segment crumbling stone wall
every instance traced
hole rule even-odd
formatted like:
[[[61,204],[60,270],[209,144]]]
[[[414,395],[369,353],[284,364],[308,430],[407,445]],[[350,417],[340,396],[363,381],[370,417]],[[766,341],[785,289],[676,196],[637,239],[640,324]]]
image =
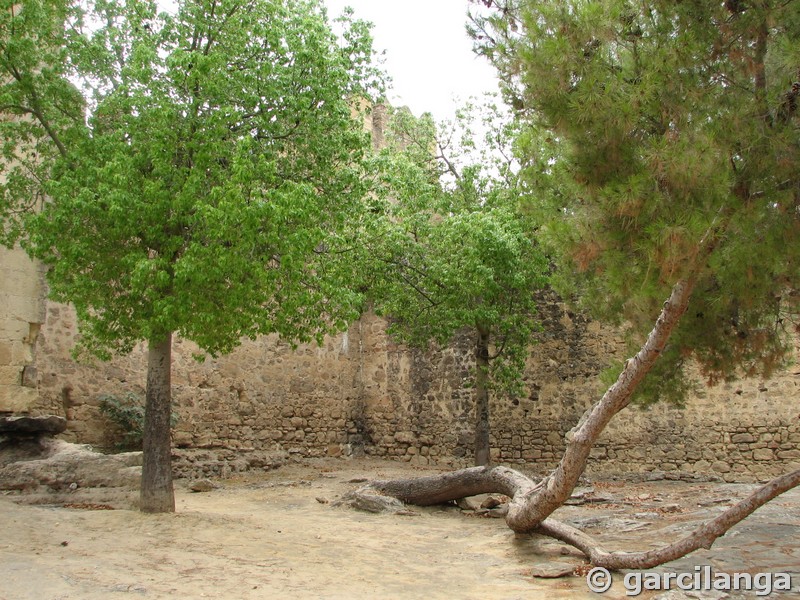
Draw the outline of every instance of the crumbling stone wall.
[[[423,464],[466,467],[472,459],[472,390],[464,386],[473,364],[473,341],[465,336],[447,348],[416,352],[398,345],[387,336],[384,321],[367,313],[344,334],[326,339],[322,346],[302,346],[295,351],[273,337],[247,342],[230,355],[199,363],[191,357],[198,348],[183,339],[175,341],[173,379],[175,407],[179,417],[174,437],[176,447],[207,449],[230,454],[247,463],[246,453],[283,452],[300,456],[372,455]],[[706,390],[683,409],[662,405],[643,410],[631,407],[612,422],[594,452],[589,473],[676,478],[719,477],[727,481],[753,481],[800,466],[800,369],[795,368],[767,382],[747,381]],[[541,472],[554,466],[564,449],[564,435],[601,392],[597,377],[612,358],[623,358],[624,344],[620,333],[570,312],[552,294],[542,299],[543,332],[530,357],[526,380],[529,396],[522,398],[492,398],[492,453],[494,460]],[[45,322],[36,343],[38,398],[32,412],[62,414],[69,420],[68,438],[102,446],[110,429],[97,408],[99,394],[132,391],[143,393],[145,360],[144,347],[106,364],[79,364],[68,355],[76,336],[74,313],[69,307],[49,302]]]

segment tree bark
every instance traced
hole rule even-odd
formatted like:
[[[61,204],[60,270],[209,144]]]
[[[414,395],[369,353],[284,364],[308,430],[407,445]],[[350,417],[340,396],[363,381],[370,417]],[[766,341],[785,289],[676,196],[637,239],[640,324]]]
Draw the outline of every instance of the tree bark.
[[[488,467],[483,465],[441,474],[416,478],[372,482],[362,489],[376,491],[382,494],[394,497],[406,503],[422,506],[436,505],[466,497],[484,493],[499,493],[512,497],[527,491],[535,486],[535,482],[525,475],[515,470],[500,466]]]
[[[168,333],[163,339],[149,341],[145,419],[143,434],[143,461],[140,497],[140,508],[142,512],[153,513],[175,512],[175,504],[171,464],[171,342],[172,334]]]
[[[636,388],[655,363],[688,306],[695,283],[694,278],[687,278],[676,283],[645,343],[636,355],[627,361],[617,380],[606,392],[583,416],[578,424],[566,434],[567,445],[559,465],[537,486],[526,494],[515,498],[510,507],[507,522],[512,530],[521,533],[533,531],[551,514],[569,498],[585,468],[592,448],[606,426],[615,415],[628,405]]]
[[[717,539],[723,535],[732,527],[774,498],[800,484],[800,469],[773,479],[746,498],[728,509],[713,519],[701,525],[690,534],[672,543],[657,549],[641,552],[607,552],[590,536],[568,525],[547,518],[537,530],[537,532],[560,540],[577,548],[585,554],[593,565],[615,570],[630,569],[642,570],[651,568],[682,557],[700,548],[709,549]]]
[[[613,570],[632,569],[648,569],[680,558],[700,548],[710,549],[714,542],[731,528],[769,501],[800,484],[800,469],[773,479],[744,499],[711,520],[699,526],[690,534],[672,543],[657,549],[640,552],[608,552],[593,537],[570,525],[551,518],[546,519],[530,532],[554,538],[571,545],[583,552],[593,565]],[[484,493],[502,493],[512,498],[511,504],[520,497],[525,497],[541,486],[527,476],[515,470],[500,466],[490,467],[473,467],[452,472],[418,478],[372,482],[357,492],[367,494],[378,492],[418,506],[436,505],[461,498]]]
[[[645,343],[636,355],[627,361],[618,379],[594,405],[584,414],[579,422],[567,435],[567,446],[561,461],[554,471],[537,484],[521,486],[515,494],[506,494],[513,497],[506,520],[509,527],[517,533],[529,533],[534,531],[558,508],[569,498],[585,468],[593,445],[613,416],[627,406],[636,387],[657,360],[672,331],[676,327],[687,307],[694,287],[694,278],[688,278],[676,283]],[[390,482],[384,482],[376,489],[405,501],[417,504],[427,504],[459,499],[459,486],[455,484],[448,486],[430,482],[420,487],[420,491],[426,489],[437,490],[428,501],[423,494],[412,492],[413,480],[403,480],[394,485]],[[452,473],[456,480],[467,481],[475,477],[475,471],[468,469]],[[476,431],[476,459],[478,454]]]
[[[699,275],[706,261],[716,246],[729,221],[729,210],[723,206],[699,242],[692,258],[686,275],[675,284],[644,344],[634,356],[627,360],[617,380],[566,435],[566,449],[557,467],[533,489],[514,498],[509,508],[507,523],[512,530],[521,533],[533,531],[569,498],[585,468],[592,448],[611,419],[628,405],[635,390],[659,358],[673,331],[678,325],[687,309]]]
[[[477,325],[478,337],[475,350],[476,364],[475,409],[475,426],[474,459],[476,466],[487,466],[490,462],[490,436],[488,375],[489,365],[489,332],[484,326]]]

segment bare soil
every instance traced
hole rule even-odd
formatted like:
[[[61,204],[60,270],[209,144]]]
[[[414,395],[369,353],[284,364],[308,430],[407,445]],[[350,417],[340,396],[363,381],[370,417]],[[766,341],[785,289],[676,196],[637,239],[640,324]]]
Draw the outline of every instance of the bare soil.
[[[186,482],[178,482],[176,514],[149,516],[130,509],[135,493],[110,490],[78,490],[57,496],[10,493],[0,497],[0,600],[37,599],[197,598],[240,599],[286,598],[343,599],[374,598],[577,600],[600,597],[588,591],[583,576],[544,580],[530,576],[532,567],[556,563],[583,564],[580,554],[562,544],[539,536],[515,536],[500,519],[475,517],[455,507],[414,508],[416,515],[375,515],[335,506],[330,502],[368,479],[406,476],[434,471],[402,464],[370,460],[323,460],[291,464],[274,471],[218,481],[220,488],[206,493],[191,493]],[[606,497],[603,502],[563,507],[555,516],[579,525],[603,540],[608,549],[644,549],[674,538],[746,494],[753,486],[659,482],[632,485],[618,482],[594,482],[594,496]],[[665,567],[669,571],[692,570],[695,565],[710,565],[722,571],[792,571],[797,589],[800,585],[800,491],[794,490],[765,507],[719,540],[712,550],[699,552]],[[611,599],[627,597],[619,575],[612,590],[601,597]],[[655,598],[656,592],[645,592],[639,598]],[[756,597],[753,593],[727,597]]]

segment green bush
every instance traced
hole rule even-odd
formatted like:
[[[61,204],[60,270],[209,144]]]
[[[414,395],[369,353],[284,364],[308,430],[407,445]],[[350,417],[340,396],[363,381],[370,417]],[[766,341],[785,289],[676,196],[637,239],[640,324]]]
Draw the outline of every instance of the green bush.
[[[141,449],[143,435],[145,412],[145,398],[141,395],[131,392],[127,392],[121,395],[107,394],[99,396],[100,404],[100,412],[116,425],[122,432],[122,439],[115,445],[120,449]],[[171,427],[175,426],[178,419],[176,413],[171,414]]]

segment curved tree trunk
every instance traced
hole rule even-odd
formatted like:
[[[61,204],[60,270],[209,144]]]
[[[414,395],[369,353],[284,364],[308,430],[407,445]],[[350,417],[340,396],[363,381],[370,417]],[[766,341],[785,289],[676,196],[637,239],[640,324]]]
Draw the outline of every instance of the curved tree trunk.
[[[508,526],[517,533],[526,533],[535,531],[543,521],[569,498],[585,468],[592,447],[612,417],[627,406],[636,387],[655,363],[673,330],[686,310],[694,285],[694,279],[680,280],[674,287],[644,345],[634,357],[628,360],[618,379],[607,391],[582,417],[577,425],[567,435],[567,446],[561,461],[554,471],[536,485],[525,485],[509,496],[513,497],[506,519]],[[400,499],[414,503],[429,504],[421,495],[412,493],[411,489],[413,480],[405,480],[394,485],[382,481],[376,489]],[[466,480],[474,476],[475,472],[469,469],[452,473],[457,477]],[[457,499],[464,496],[444,497],[437,491],[435,497],[441,501]]]
[[[476,466],[484,466],[490,464],[490,435],[488,378],[489,366],[489,331],[479,324],[476,328],[478,333],[475,351],[476,362],[475,409],[475,430],[474,457]]]
[[[557,468],[544,479],[536,483],[521,473],[502,467],[478,467],[417,479],[372,482],[367,488],[418,505],[436,504],[480,493],[499,492],[512,497],[505,520],[509,527],[517,533],[542,533],[571,544],[585,553],[595,565],[616,569],[629,568],[647,568],[668,562],[702,547],[708,547],[730,528],[769,500],[800,483],[800,469],[775,479],[752,495],[685,538],[658,550],[640,553],[610,553],[602,549],[591,537],[572,527],[549,518],[551,514],[569,498],[585,468],[591,449],[610,420],[628,405],[635,389],[655,363],[688,306],[696,279],[689,277],[676,283],[645,343],[637,354],[627,361],[619,377],[598,402],[593,405],[567,435],[567,447]],[[705,246],[703,255],[710,251],[710,246]]]
[[[687,307],[693,285],[693,281],[680,281],[675,287],[646,343],[637,355],[628,361],[618,380],[567,435],[568,446],[560,464],[549,476],[537,483],[523,474],[505,467],[476,467],[421,478],[371,482],[364,490],[377,491],[415,505],[438,504],[481,493],[501,493],[512,497],[505,522],[517,533],[538,533],[556,538],[581,550],[594,565],[612,569],[646,569],[674,560],[701,548],[710,548],[714,541],[761,506],[782,493],[800,485],[800,469],[774,479],[743,500],[683,538],[656,550],[632,553],[606,551],[590,536],[573,527],[548,517],[569,497],[585,467],[591,448],[610,419],[627,405],[636,386],[657,359],[670,333]]]
[[[672,543],[654,550],[639,552],[608,552],[591,536],[563,522],[548,518],[528,532],[549,536],[571,545],[583,552],[593,565],[615,570],[628,569],[648,569],[680,558],[700,548],[709,548],[732,527],[774,498],[800,484],[800,468],[772,480],[713,519],[699,526],[690,534]],[[367,494],[376,492],[397,498],[407,503],[422,506],[433,505],[483,493],[502,493],[512,498],[511,505],[520,498],[525,498],[541,486],[522,473],[502,466],[489,467],[474,467],[447,473],[419,478],[372,482],[357,492]]]
[[[617,380],[593,406],[585,412],[576,426],[567,433],[565,451],[557,467],[535,488],[515,498],[509,507],[507,522],[511,529],[521,533],[533,531],[569,498],[585,468],[592,448],[603,431],[613,417],[628,405],[635,390],[659,358],[673,331],[678,325],[688,307],[699,274],[727,226],[729,218],[727,209],[723,206],[699,242],[687,275],[675,284],[643,346],[633,357],[627,360]]]
[[[635,553],[607,552],[590,536],[573,527],[550,518],[551,514],[569,498],[586,466],[591,449],[610,420],[628,405],[636,388],[658,359],[670,336],[687,309],[695,285],[697,272],[690,270],[690,275],[676,283],[645,343],[636,355],[627,361],[618,379],[582,417],[579,422],[566,436],[567,447],[557,468],[544,479],[537,483],[519,472],[503,467],[478,467],[416,479],[372,482],[363,491],[377,491],[416,505],[436,504],[480,493],[499,492],[512,497],[505,519],[509,527],[517,533],[541,533],[571,544],[586,554],[593,564],[611,569],[646,569],[677,559],[700,548],[709,548],[715,540],[762,505],[784,492],[800,485],[800,469],[774,479],[743,500],[683,538],[656,550]],[[705,262],[726,226],[727,212],[723,209],[698,246],[693,262],[696,269]]]
[[[510,528],[518,533],[534,532],[543,521],[569,498],[585,468],[592,447],[612,417],[627,406],[636,387],[652,367],[687,307],[694,284],[694,280],[681,280],[675,286],[646,342],[637,354],[627,361],[618,379],[599,400],[584,414],[579,422],[567,435],[567,446],[561,461],[554,471],[536,485],[523,485],[512,494],[504,493],[513,497],[506,520]],[[415,484],[413,480],[403,480],[396,482],[376,482],[378,490],[413,504],[428,504],[457,499],[464,496],[452,495],[446,498],[439,489],[444,485],[423,477],[424,484]],[[437,477],[445,479],[451,475],[464,481],[471,481],[479,471],[468,469]],[[480,477],[481,481],[494,476],[496,469],[489,469]],[[423,490],[430,487],[432,495],[431,501],[425,499]],[[455,494],[459,485],[454,485],[450,488]]]
[[[145,419],[143,433],[143,461],[140,497],[140,509],[144,512],[152,513],[175,512],[175,505],[171,464],[171,332],[163,340],[149,341]]]
[[[436,505],[466,497],[484,493],[501,493],[512,498],[518,494],[527,491],[535,486],[535,482],[522,473],[502,466],[488,467],[477,466],[437,475],[415,478],[372,482],[362,489],[376,491],[382,494],[394,497],[406,503],[422,506]]]

